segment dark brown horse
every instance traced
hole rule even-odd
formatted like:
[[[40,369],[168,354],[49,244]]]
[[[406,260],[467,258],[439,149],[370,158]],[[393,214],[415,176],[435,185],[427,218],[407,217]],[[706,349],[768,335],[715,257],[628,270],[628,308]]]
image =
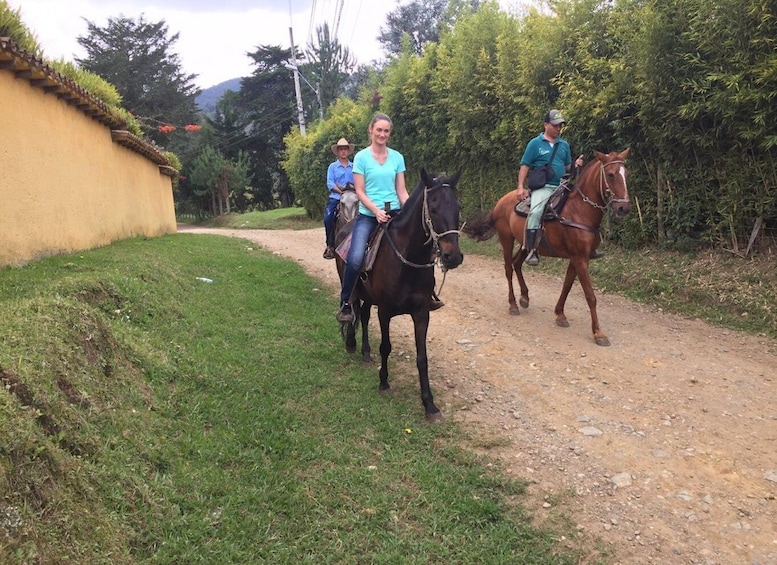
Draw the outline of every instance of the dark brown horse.
[[[538,251],[541,256],[568,258],[569,262],[560,297],[555,307],[556,324],[564,328],[569,326],[564,310],[566,300],[576,278],[580,281],[591,313],[592,329],[595,341],[599,345],[606,346],[610,344],[607,336],[600,328],[596,307],[597,301],[589,274],[589,258],[600,242],[599,228],[605,211],[610,210],[618,217],[625,216],[631,208],[627,186],[628,172],[624,164],[630,149],[626,149],[620,153],[608,153],[595,152],[596,158],[586,165],[573,183],[567,184],[566,202],[555,219],[544,222]],[[528,289],[522,273],[522,264],[527,255],[527,250],[522,248],[514,254],[514,242],[524,240],[526,218],[514,210],[519,201],[515,190],[501,198],[485,219],[469,223],[464,233],[479,241],[483,241],[497,234],[503,251],[505,273],[508,283],[509,314],[517,315],[521,312],[516,304],[511,273],[515,272],[521,289],[520,305],[527,309],[529,305]]]
[[[455,268],[463,262],[463,255],[459,247],[459,231],[460,207],[455,188],[461,174],[432,178],[422,169],[421,179],[398,214],[386,224],[384,234],[371,269],[360,277],[351,300],[357,322],[342,325],[347,351],[353,353],[356,348],[355,332],[359,323],[362,327],[362,360],[367,363],[371,362],[368,327],[372,305],[377,305],[381,334],[380,352],[381,358],[379,391],[390,392],[387,361],[392,349],[390,338],[390,321],[396,315],[409,314],[413,319],[416,350],[416,362],[426,419],[431,422],[442,421],[442,415],[434,402],[429,383],[426,342],[430,313],[430,303],[435,284],[434,267],[439,262],[443,271]],[[348,233],[347,228],[337,231],[336,240],[338,246]],[[341,282],[345,265],[338,255],[336,259]]]

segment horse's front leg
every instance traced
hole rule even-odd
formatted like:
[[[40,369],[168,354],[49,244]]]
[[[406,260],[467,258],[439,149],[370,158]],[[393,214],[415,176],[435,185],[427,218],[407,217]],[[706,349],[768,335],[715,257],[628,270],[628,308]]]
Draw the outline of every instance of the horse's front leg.
[[[521,307],[525,308],[529,308],[529,291],[522,272],[522,265],[529,251],[522,249],[520,249],[516,254],[513,260],[513,268],[521,290],[521,293],[519,301]]]
[[[589,307],[592,324],[592,330],[596,344],[602,346],[609,346],[610,342],[607,335],[600,328],[597,311],[597,300],[590,277],[588,266],[588,260],[585,258],[577,269],[578,277],[584,292],[585,297]]]
[[[379,390],[382,394],[391,392],[388,380],[388,358],[391,352],[392,348],[390,340],[390,327],[391,315],[387,313],[383,307],[378,307],[378,313],[379,323],[381,331],[381,340],[379,349],[381,357],[381,365],[379,371]]]
[[[371,303],[367,302],[362,302],[360,308],[360,314],[362,330],[362,348],[361,346],[362,362],[365,365],[372,365],[371,348],[369,340],[369,334],[368,327],[371,314]]]
[[[438,408],[434,403],[433,396],[429,382],[427,348],[426,344],[429,320],[429,312],[427,308],[421,311],[413,313],[412,317],[414,324],[414,329],[416,349],[416,362],[419,375],[419,381],[421,392],[421,400],[424,407],[426,419],[428,423],[437,423],[443,420],[442,414]]]
[[[572,287],[577,276],[577,270],[571,261],[569,262],[562,288],[561,294],[558,300],[554,311],[556,318],[556,324],[560,327],[569,327],[569,323],[564,312],[565,303]]]
[[[514,239],[511,237],[500,237],[500,243],[502,248],[503,254],[505,276],[508,284],[508,291],[509,313],[512,315],[519,315],[520,311],[516,303],[512,278],[513,276],[513,257]]]

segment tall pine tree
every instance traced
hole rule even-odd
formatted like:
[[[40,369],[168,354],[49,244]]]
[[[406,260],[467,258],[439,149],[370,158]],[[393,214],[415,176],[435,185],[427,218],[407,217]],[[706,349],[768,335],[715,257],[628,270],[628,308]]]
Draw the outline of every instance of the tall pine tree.
[[[123,106],[137,117],[144,129],[144,133],[159,145],[174,150],[176,144],[183,141],[183,126],[195,121],[197,112],[195,100],[200,90],[192,83],[197,75],[183,73],[178,55],[172,49],[179,35],[168,36],[168,27],[164,20],[154,23],[146,22],[142,15],[136,20],[125,17],[109,18],[106,27],[101,27],[87,20],[88,35],[76,38],[78,42],[86,51],[86,57],[75,60],[81,67],[98,75],[114,85],[122,96]],[[158,127],[167,125],[175,126],[178,130],[171,135]]]

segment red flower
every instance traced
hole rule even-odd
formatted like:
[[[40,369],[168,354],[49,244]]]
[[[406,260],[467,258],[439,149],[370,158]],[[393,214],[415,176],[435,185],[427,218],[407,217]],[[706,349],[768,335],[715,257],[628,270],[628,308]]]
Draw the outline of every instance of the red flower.
[[[185,126],[185,131],[189,132],[193,132],[198,131],[202,129],[202,126],[198,125],[190,124]]]

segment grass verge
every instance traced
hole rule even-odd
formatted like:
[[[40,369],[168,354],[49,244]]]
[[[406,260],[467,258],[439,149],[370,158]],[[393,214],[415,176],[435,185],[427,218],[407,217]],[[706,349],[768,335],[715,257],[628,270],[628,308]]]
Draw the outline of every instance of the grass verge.
[[[0,378],[4,387],[0,399],[0,563],[172,564],[287,563],[482,563],[561,564],[605,562],[603,556],[576,538],[576,532],[533,528],[530,513],[520,506],[524,485],[504,476],[496,466],[457,447],[464,432],[453,423],[425,425],[413,365],[397,358],[392,366],[394,397],[378,396],[376,371],[346,356],[331,316],[336,304],[297,265],[231,238],[183,233],[149,240],[127,240],[98,250],[50,258],[23,268],[0,270]]]

